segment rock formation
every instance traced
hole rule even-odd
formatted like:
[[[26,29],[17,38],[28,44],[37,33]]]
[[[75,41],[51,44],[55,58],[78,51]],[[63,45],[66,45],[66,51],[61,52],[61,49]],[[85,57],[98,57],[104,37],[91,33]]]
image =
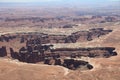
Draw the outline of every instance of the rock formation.
[[[52,35],[41,33],[20,33],[15,35],[17,36],[7,35],[3,35],[0,37],[0,41],[3,41],[10,42],[8,41],[16,38],[20,39],[20,43],[23,43],[27,41],[28,39],[29,41],[30,42],[29,38],[30,39],[32,39],[32,38],[37,40],[39,43],[41,41],[42,44],[53,43],[72,43],[79,42],[90,41],[96,38],[98,38],[103,35],[105,35],[113,31],[111,30],[105,30],[102,28],[94,28],[92,29],[91,29],[87,31],[80,31],[73,33],[72,34],[67,36],[68,35]]]
[[[20,33],[13,35],[8,34],[0,36],[0,41],[7,42],[8,42],[11,40],[16,39],[20,41],[20,44],[26,44],[26,46],[22,46],[19,50],[20,51],[15,52],[13,48],[10,48],[10,54],[11,58],[16,59],[17,59],[22,62],[32,63],[43,62],[44,64],[53,65],[58,65],[63,66],[70,69],[75,70],[81,67],[83,67],[87,69],[91,69],[94,67],[87,62],[82,60],[74,60],[77,58],[86,57],[93,58],[97,58],[102,57],[106,58],[117,55],[117,52],[113,51],[116,49],[113,47],[101,47],[81,48],[58,48],[54,49],[51,47],[55,46],[50,44],[54,43],[73,43],[85,41],[90,41],[103,35],[105,35],[112,31],[113,30],[105,30],[102,28],[94,28],[87,31],[80,31],[73,33],[72,34],[67,36],[68,35],[52,35],[40,33]],[[7,55],[6,47],[2,47],[1,49],[0,47],[0,57],[8,56]],[[68,57],[69,59],[66,58]],[[47,44],[48,42],[49,44]]]
[[[0,57],[8,56],[7,55],[7,53],[5,45],[4,47],[3,45],[0,49]]]

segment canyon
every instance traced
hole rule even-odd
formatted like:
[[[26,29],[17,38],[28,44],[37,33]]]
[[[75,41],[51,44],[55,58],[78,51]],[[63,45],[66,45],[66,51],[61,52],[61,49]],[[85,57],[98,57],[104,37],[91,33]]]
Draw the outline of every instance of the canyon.
[[[120,26],[120,14],[119,7],[112,9],[114,7],[103,8],[99,9],[97,8],[93,10],[89,8],[79,8],[73,7],[75,8],[60,7],[50,8],[30,6],[28,7],[5,7],[7,6],[2,7],[0,6],[0,80],[119,80],[120,78],[119,73],[120,75]]]

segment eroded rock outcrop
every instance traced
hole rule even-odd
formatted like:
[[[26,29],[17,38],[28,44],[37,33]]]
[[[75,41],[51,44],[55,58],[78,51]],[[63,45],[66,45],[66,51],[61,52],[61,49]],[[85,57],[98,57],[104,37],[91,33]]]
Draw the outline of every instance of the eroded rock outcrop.
[[[0,42],[4,42],[2,41],[9,42],[11,40],[12,40],[16,38],[16,36],[6,35],[1,35],[0,38]]]
[[[3,45],[0,49],[0,57],[8,56],[7,55],[7,53],[5,45],[4,47]]]
[[[19,51],[20,52],[13,52],[15,51],[11,48],[10,47],[11,56],[12,58],[17,59],[20,61],[25,62],[32,63],[36,63],[41,61],[45,61],[46,64],[57,64],[59,61],[59,58],[62,59],[66,58],[64,57],[75,58],[85,57],[96,58],[101,57],[108,58],[108,57],[117,55],[117,54],[114,50],[116,49],[113,47],[101,47],[85,48],[59,48],[55,49],[51,48],[54,46],[52,45],[45,45],[41,44],[41,41],[37,39],[30,39],[30,40],[26,42],[26,47],[22,47]],[[57,63],[54,62],[58,61]]]
[[[82,67],[82,69],[92,69],[93,67],[93,66],[89,64],[89,62],[82,60],[66,59],[61,60],[63,59],[45,59],[44,64],[53,65],[58,65],[63,66],[67,68],[72,70],[76,70]]]
[[[92,29],[88,30],[90,31],[80,31],[73,33],[69,36],[66,38],[65,39],[66,44],[67,43],[72,43],[79,42],[83,41],[81,42],[86,41],[90,41],[103,35],[105,35],[109,33],[110,32],[112,32],[112,30],[105,30],[102,28],[94,28]]]
[[[111,30],[105,30],[102,28],[94,28],[87,31],[80,31],[73,33],[72,34],[67,36],[68,35],[52,35],[41,33],[36,33],[38,32],[34,33],[20,33],[16,34],[16,36],[9,35],[5,34],[7,35],[3,35],[0,37],[0,41],[4,41],[9,42],[9,40],[11,40],[15,38],[16,38],[20,39],[20,43],[23,43],[30,39],[38,39],[36,40],[41,41],[42,44],[53,43],[72,43],[79,42],[90,41],[96,38],[98,38],[103,35],[105,35],[113,31]]]
[[[87,69],[92,69],[94,67],[88,63],[90,62],[88,62],[81,60],[68,59],[65,59],[63,65],[63,66],[73,70],[80,69],[78,68],[83,67]]]
[[[117,55],[117,54],[114,50],[116,49],[113,47],[94,47],[92,48],[60,48],[51,50],[52,53],[59,53],[59,55],[65,56],[73,58],[76,57],[80,57],[81,56],[94,58],[97,57],[108,57]]]

